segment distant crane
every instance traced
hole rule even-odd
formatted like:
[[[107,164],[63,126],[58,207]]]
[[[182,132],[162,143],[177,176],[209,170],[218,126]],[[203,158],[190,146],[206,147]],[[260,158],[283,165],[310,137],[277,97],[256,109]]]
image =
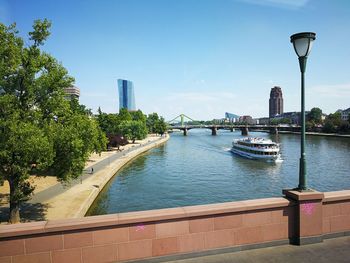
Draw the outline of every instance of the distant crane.
[[[181,127],[182,126],[184,126],[185,122],[185,118],[187,119],[195,122],[196,121],[186,115],[185,114],[181,114],[179,115],[173,119],[167,122],[169,123],[169,124],[180,118]]]

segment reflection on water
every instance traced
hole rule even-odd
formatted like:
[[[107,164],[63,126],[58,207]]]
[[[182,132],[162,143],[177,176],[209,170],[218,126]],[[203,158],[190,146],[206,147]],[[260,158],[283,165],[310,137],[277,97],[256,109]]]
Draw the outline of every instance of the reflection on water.
[[[298,186],[298,180],[300,148],[300,136],[283,134],[277,135],[271,135],[264,133],[251,133],[250,136],[268,138],[280,144],[283,163],[269,163],[242,158],[229,152],[232,140],[242,137],[240,132],[219,131],[218,136],[211,136],[210,130],[190,130],[186,138],[182,133],[173,133],[170,140],[163,146],[153,149],[126,165],[108,184],[98,197],[88,213],[90,215],[153,209],[240,200],[277,196],[281,196],[281,190],[285,188],[292,188]],[[307,172],[310,187],[322,191],[350,189],[350,139],[308,136],[306,143]]]

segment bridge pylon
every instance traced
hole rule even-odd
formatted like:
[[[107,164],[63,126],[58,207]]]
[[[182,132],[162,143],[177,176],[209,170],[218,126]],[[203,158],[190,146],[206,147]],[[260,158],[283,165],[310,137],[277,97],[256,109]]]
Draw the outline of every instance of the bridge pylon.
[[[241,128],[241,134],[244,136],[248,136],[249,132],[249,131],[248,127],[245,127]]]
[[[173,119],[167,122],[168,124],[169,122],[169,124],[178,119],[180,119],[181,126],[184,127],[185,125],[185,119],[187,119],[195,122],[195,120],[184,114],[181,114],[177,116]]]

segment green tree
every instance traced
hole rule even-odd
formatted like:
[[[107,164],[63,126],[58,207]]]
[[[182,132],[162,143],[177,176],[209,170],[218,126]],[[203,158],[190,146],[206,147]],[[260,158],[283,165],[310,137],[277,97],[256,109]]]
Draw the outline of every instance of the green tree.
[[[132,117],[129,111],[125,108],[121,108],[118,115],[118,119],[120,123],[123,121],[131,121],[132,119]]]
[[[340,112],[336,112],[332,114],[329,114],[326,119],[327,120],[333,123],[333,124],[337,129],[342,123],[341,114]]]
[[[94,121],[93,120],[94,129],[95,133],[96,133],[94,137],[96,138],[93,142],[94,146],[93,147],[94,151],[100,155],[101,157],[101,152],[106,150],[107,148],[108,140],[105,133],[104,133],[100,127],[99,128],[98,122]]]
[[[72,86],[74,79],[68,75],[66,69],[51,56],[41,51],[39,46],[43,45],[50,33],[49,30],[51,23],[46,19],[42,21],[36,20],[33,26],[33,31],[29,33],[32,44],[24,47],[23,40],[18,35],[15,25],[7,26],[0,23],[0,170],[0,181],[8,180],[10,187],[10,210],[9,223],[16,223],[20,221],[19,207],[22,202],[30,198],[34,188],[30,183],[28,178],[33,168],[37,171],[45,171],[50,168],[61,181],[66,181],[72,178],[77,178],[81,173],[90,152],[94,150],[100,151],[103,147],[104,138],[98,136],[99,129],[90,118],[89,111],[84,106],[80,106],[76,101],[70,102],[64,99],[64,88]]]
[[[130,112],[132,119],[132,120],[136,121],[140,121],[146,124],[147,116],[143,114],[141,110],[137,110],[139,111]]]
[[[75,98],[71,98],[69,102],[70,102],[70,106],[74,113],[76,113],[89,116],[90,117],[94,116],[93,115],[91,109],[86,108],[86,106],[82,104],[79,104],[78,100]]]
[[[315,127],[315,123],[312,121],[306,121],[305,127],[306,129],[306,131],[313,131]]]
[[[333,133],[339,131],[339,129],[343,122],[341,118],[341,114],[340,112],[336,112],[332,114],[330,114],[326,117],[325,122],[323,129],[324,132],[329,133]]]
[[[120,129],[122,132],[123,136],[127,138],[128,140],[132,140],[132,144],[133,142],[134,144],[136,139],[141,140],[147,137],[147,128],[145,124],[143,122],[139,121],[122,121],[120,125]]]
[[[307,115],[307,120],[314,123],[315,124],[321,124],[322,122],[322,110],[319,108],[315,107],[313,108],[312,108],[310,112]]]
[[[146,121],[147,128],[150,134],[151,133],[157,133],[156,126],[157,122],[159,121],[159,117],[157,113],[151,113],[153,114],[149,114]]]
[[[119,126],[120,122],[117,114],[111,114],[103,113],[102,111],[98,113],[97,119],[98,123],[103,132],[107,135],[113,135],[120,134]]]
[[[323,132],[329,133],[333,133],[336,132],[336,128],[333,123],[332,121],[328,120],[326,120],[324,125],[323,128]]]
[[[160,134],[162,137],[163,135],[167,130],[167,125],[163,117],[159,117],[161,118],[157,121],[155,127],[156,125],[156,130],[155,128],[156,133]]]
[[[350,123],[347,121],[342,121],[341,125],[339,127],[338,131],[341,133],[349,133],[350,131]]]

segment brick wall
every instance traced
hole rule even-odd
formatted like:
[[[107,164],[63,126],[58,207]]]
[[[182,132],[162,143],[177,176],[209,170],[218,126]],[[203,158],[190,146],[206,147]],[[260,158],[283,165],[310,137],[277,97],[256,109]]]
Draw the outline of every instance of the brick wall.
[[[326,234],[342,232],[349,231],[350,229],[350,191],[339,191],[337,192],[331,192],[325,193],[325,198],[323,204],[323,233]]]
[[[57,220],[0,226],[0,263],[7,262],[15,263],[20,262],[106,262],[123,261],[203,251],[222,248],[275,241],[287,241],[296,235],[296,203],[285,198],[269,198],[262,199],[196,206],[96,216],[76,219]],[[350,231],[350,191],[326,193],[323,217],[324,233]],[[348,223],[339,223],[344,221]]]

